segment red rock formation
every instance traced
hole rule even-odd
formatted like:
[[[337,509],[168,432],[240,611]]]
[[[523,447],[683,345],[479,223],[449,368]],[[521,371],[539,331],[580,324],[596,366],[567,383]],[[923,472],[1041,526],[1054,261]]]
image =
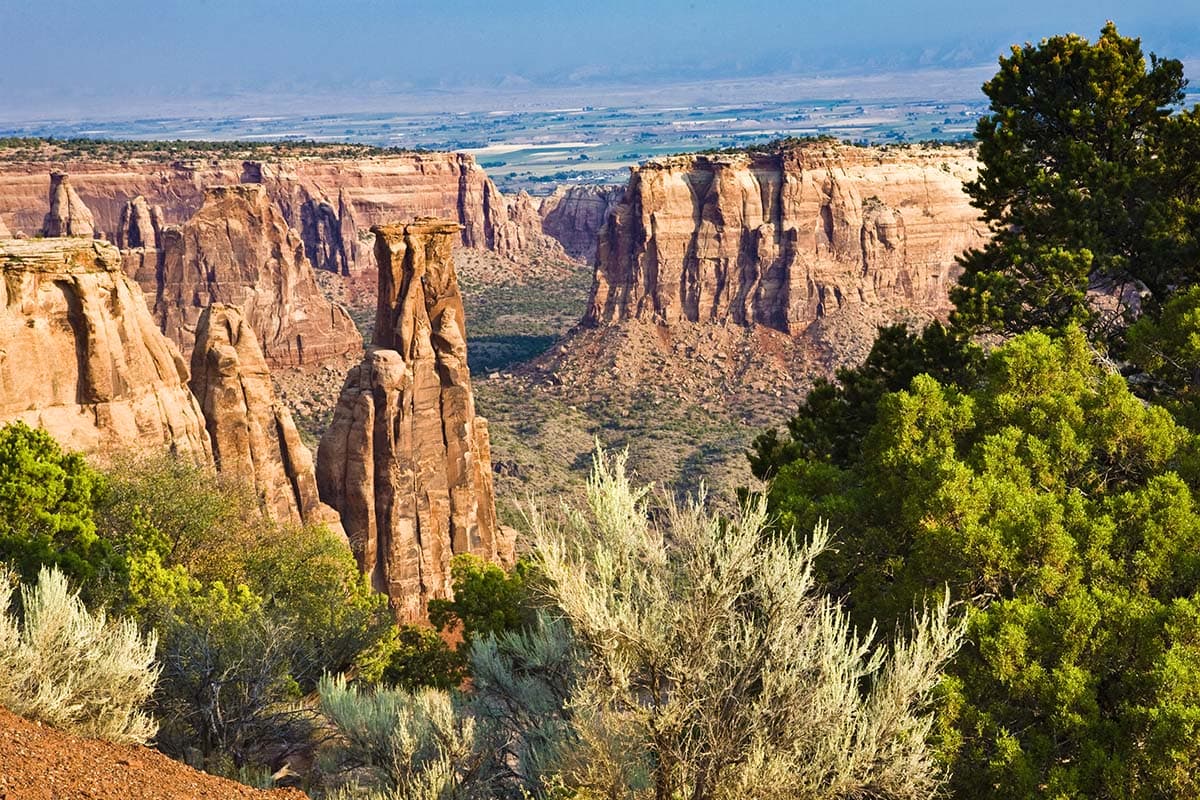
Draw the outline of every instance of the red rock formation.
[[[55,171],[50,174],[49,211],[44,218],[41,230],[45,237],[64,237],[68,236],[93,237],[95,230],[95,219],[71,184],[66,173]]]
[[[0,422],[22,420],[33,426],[42,426],[68,450],[105,455],[128,449],[172,452],[198,463],[211,463],[211,448],[198,405],[187,387],[187,367],[174,345],[162,335],[150,315],[139,288],[122,273],[117,248],[100,241],[76,239],[31,239],[0,241],[0,266],[4,279],[0,291]]]
[[[195,216],[182,226],[166,228],[162,233],[161,269],[156,270],[154,313],[165,333],[190,356],[200,314],[211,302],[239,305],[254,330],[270,365],[291,366],[319,363],[322,359],[355,351],[361,346],[361,338],[345,309],[331,304],[321,295],[297,234],[291,230],[261,185],[244,184],[206,189],[205,202]],[[138,277],[145,277],[144,267]]]
[[[162,209],[157,206],[151,206],[142,195],[138,195],[128,202],[122,212],[113,239],[122,250],[140,248],[158,248],[160,232],[164,226]]]
[[[891,313],[918,312],[936,314],[948,310],[947,290],[957,275],[956,255],[983,241],[986,231],[961,186],[975,174],[975,161],[960,149],[872,149],[820,143],[762,153],[679,156],[650,161],[634,170],[626,193],[601,230],[595,280],[586,321],[597,324],[637,318],[675,324],[684,321],[764,325],[793,335],[803,332],[812,322],[848,307],[877,307]]]
[[[336,512],[319,501],[312,454],[302,442],[289,410],[277,400],[266,361],[251,326],[246,321],[238,308],[217,303],[206,308],[199,321],[195,348],[192,355],[190,386],[202,409],[218,471],[240,478],[253,487],[262,504],[275,520],[287,522],[325,522],[340,530]]]
[[[184,223],[201,208],[205,188],[240,183],[262,183],[290,226],[301,232],[307,255],[316,268],[345,272],[374,271],[370,226],[402,218],[436,216],[457,220],[462,226],[460,242],[466,247],[493,250],[509,258],[521,256],[514,242],[533,241],[540,247],[553,244],[540,233],[540,222],[519,236],[496,234],[509,228],[508,202],[470,155],[453,153],[412,153],[353,159],[329,157],[244,162],[230,159],[159,162],[132,159],[118,162],[71,160],[72,183],[95,215],[95,228],[115,238],[126,205],[140,194],[150,206],[161,206],[163,225]],[[38,230],[46,211],[45,172],[50,161],[0,162],[0,211],[13,229]]]
[[[549,196],[542,199],[539,210],[543,232],[557,240],[571,257],[586,263],[592,262],[595,258],[599,234],[609,214],[623,198],[626,186],[622,185],[561,185]]]
[[[492,560],[511,558],[512,542],[496,521],[486,420],[476,416],[467,360],[462,302],[451,252],[460,232],[456,222],[425,219],[406,225],[377,226],[375,250],[380,278],[374,347],[348,375],[330,425],[319,447],[317,475],[322,498],[338,510],[360,565],[377,590],[388,594],[399,620],[422,619],[429,598],[448,597],[452,589],[448,563],[453,554],[470,552]]]

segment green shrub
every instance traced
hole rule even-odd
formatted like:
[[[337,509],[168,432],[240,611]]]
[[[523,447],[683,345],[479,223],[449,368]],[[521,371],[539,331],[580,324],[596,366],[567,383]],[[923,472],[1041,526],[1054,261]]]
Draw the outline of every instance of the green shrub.
[[[508,574],[499,566],[471,554],[464,553],[455,556],[451,562],[453,600],[431,600],[428,605],[429,617],[432,624],[442,630],[459,629],[467,645],[480,635],[498,634],[519,629],[530,620],[532,609],[530,593],[527,583],[530,571],[529,562],[521,559]]]
[[[99,496],[104,490],[102,476],[89,467],[78,454],[64,454],[58,444],[45,431],[17,422],[0,427],[0,563],[9,563],[27,583],[36,579],[42,567],[55,566],[83,591],[85,598],[92,602],[103,599],[112,584],[125,581],[126,563],[108,540],[98,535],[95,508]]]
[[[458,688],[466,677],[465,648],[454,649],[434,630],[416,625],[405,625],[398,629],[389,662],[382,674],[382,682],[410,691],[425,687],[447,690]]]
[[[155,635],[142,636],[131,619],[108,620],[103,612],[90,613],[57,568],[42,568],[36,585],[22,588],[23,621],[18,620],[12,607],[12,583],[9,576],[0,572],[0,704],[18,714],[76,734],[119,742],[145,743],[154,735],[157,725],[143,710],[154,690],[159,669],[154,665]]]
[[[450,693],[427,688],[412,692],[381,688],[366,693],[350,686],[340,677],[326,677],[320,684],[320,710],[339,734],[340,746],[336,755],[337,765],[343,769],[366,769],[393,796],[410,800],[439,800],[460,795],[471,777],[476,758],[474,720],[459,711]]]

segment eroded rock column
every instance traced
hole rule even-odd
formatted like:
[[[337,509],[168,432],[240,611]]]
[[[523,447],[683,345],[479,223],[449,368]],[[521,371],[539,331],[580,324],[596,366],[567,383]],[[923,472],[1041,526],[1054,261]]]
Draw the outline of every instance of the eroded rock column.
[[[463,307],[451,253],[461,229],[456,222],[421,218],[411,224],[374,226],[379,295],[373,345],[361,364],[350,371],[318,453],[317,477],[322,499],[338,510],[359,562],[377,590],[387,593],[399,620],[424,618],[428,599],[451,596],[449,561],[454,554],[469,552],[491,560],[511,559],[512,539],[497,526],[486,421],[476,416],[467,361]]]
[[[336,512],[319,501],[311,452],[302,442],[290,412],[276,397],[266,361],[253,330],[237,307],[217,303],[206,308],[199,319],[195,348],[192,355],[190,386],[202,409],[218,471],[240,479],[252,486],[264,509],[276,520],[294,523],[323,523],[340,530]]]

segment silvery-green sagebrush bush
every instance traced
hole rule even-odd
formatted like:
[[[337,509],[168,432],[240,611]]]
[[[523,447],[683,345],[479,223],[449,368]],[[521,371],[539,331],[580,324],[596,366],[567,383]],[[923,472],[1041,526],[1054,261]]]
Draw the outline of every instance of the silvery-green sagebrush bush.
[[[537,650],[526,645],[514,659],[511,640],[506,662],[496,639],[482,643],[475,659],[480,707],[527,710],[528,729],[543,735],[554,718],[562,721],[555,748],[539,750],[543,780],[569,792],[610,797],[707,798],[928,798],[943,778],[927,742],[933,723],[932,699],[945,663],[958,647],[963,628],[951,621],[946,599],[913,620],[912,630],[889,650],[872,645],[873,631],[855,632],[837,602],[817,591],[812,563],[831,543],[823,525],[801,546],[766,535],[764,503],[756,499],[732,520],[706,512],[702,498],[681,506],[668,503],[660,525],[650,520],[647,489],[631,485],[623,459],[598,453],[588,488],[587,509],[568,509],[556,519],[535,510],[529,515],[535,560],[552,615],[569,631],[579,658],[568,676],[552,653],[545,659],[565,696],[556,714],[546,713],[557,683],[527,670]],[[523,734],[518,723],[498,739],[509,742]],[[505,675],[503,663],[527,669],[524,676]]]
[[[647,490],[630,485],[623,458],[598,453],[589,486],[587,509],[566,509],[556,517],[530,512],[532,585],[543,597],[536,618],[522,630],[480,636],[471,646],[471,691],[463,697],[436,690],[358,692],[333,679],[321,683],[322,710],[340,736],[343,766],[369,767],[387,798],[565,797],[829,800],[858,797],[926,800],[944,778],[927,745],[933,722],[933,698],[944,664],[960,644],[961,625],[951,622],[946,599],[923,613],[889,651],[873,645],[873,631],[855,632],[838,603],[817,591],[812,563],[831,541],[823,526],[801,547],[764,534],[764,503],[758,499],[732,519],[706,512],[702,498],[683,506],[668,503],[661,524],[651,521]]]
[[[42,568],[36,585],[21,589],[23,621],[11,609],[13,586],[9,575],[0,572],[0,704],[21,716],[82,735],[120,742],[145,743],[154,735],[158,725],[141,709],[153,693],[159,670],[154,664],[155,636],[142,637],[132,619],[108,620],[103,612],[90,613],[57,568]]]

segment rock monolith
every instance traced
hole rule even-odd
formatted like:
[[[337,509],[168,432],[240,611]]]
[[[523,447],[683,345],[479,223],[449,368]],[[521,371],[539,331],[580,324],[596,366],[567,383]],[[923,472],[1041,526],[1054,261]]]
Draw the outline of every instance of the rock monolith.
[[[409,224],[374,226],[379,292],[373,345],[360,365],[350,369],[331,423],[319,446],[317,476],[322,499],[338,510],[359,563],[376,589],[388,595],[399,620],[423,619],[428,599],[451,596],[450,558],[457,553],[472,553],[496,562],[512,558],[511,535],[496,522],[487,422],[476,415],[468,367],[463,307],[451,251],[461,235],[457,222],[424,218]]]

